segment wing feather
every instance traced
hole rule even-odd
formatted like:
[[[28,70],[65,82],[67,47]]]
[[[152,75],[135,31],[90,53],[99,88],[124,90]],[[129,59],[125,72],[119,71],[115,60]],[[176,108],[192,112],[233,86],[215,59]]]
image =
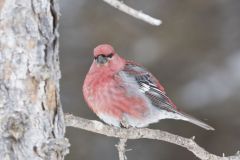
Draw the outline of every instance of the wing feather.
[[[129,62],[129,64],[128,62],[123,70],[123,72],[126,74],[130,77],[132,77],[135,81],[131,82],[133,83],[137,83],[138,87],[138,88],[142,93],[146,95],[153,105],[161,109],[162,109],[174,112],[178,112],[177,108],[176,107],[173,103],[167,96],[163,88],[155,77],[143,67],[133,63]]]
[[[143,67],[135,63],[131,62],[127,62],[127,63],[122,71],[125,76],[130,77],[126,82],[126,86],[137,86],[136,88],[150,100],[151,104],[157,108],[171,112],[175,113],[186,118],[183,120],[186,120],[208,130],[214,130],[214,128],[199,120],[185,113],[178,110],[176,106],[171,100],[172,99],[168,98],[164,89],[156,78],[149,72]]]

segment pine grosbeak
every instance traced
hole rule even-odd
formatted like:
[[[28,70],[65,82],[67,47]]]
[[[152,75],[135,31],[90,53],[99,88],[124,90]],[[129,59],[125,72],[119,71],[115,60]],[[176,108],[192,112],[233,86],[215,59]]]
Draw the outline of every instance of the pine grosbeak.
[[[86,76],[83,87],[83,91],[84,97],[88,105],[97,115],[101,119],[107,124],[119,127],[123,126],[126,127],[144,127],[152,123],[157,122],[162,119],[175,119],[187,121],[199,126],[208,130],[214,130],[214,128],[199,120],[178,110],[174,103],[167,96],[163,87],[159,82],[150,72],[140,65],[134,62],[126,60],[118,55],[114,50],[112,46],[107,44],[98,45],[94,50],[94,60],[87,75]]]

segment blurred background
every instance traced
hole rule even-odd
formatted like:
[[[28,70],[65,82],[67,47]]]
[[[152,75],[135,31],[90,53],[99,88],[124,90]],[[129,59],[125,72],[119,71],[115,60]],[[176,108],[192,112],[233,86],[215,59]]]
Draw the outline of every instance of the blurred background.
[[[159,27],[152,26],[146,23],[131,17],[117,10],[100,0],[61,0],[60,45],[60,58],[62,74],[61,85],[61,96],[64,112],[68,112],[85,118],[99,120],[88,108],[83,99],[82,90],[83,81],[93,59],[92,51],[95,46],[102,43],[110,43],[121,56],[141,63],[158,77],[164,86],[169,96],[181,109],[213,126],[217,131],[207,131],[184,121],[164,120],[149,127],[156,128],[186,137],[196,136],[196,142],[210,152],[219,155],[233,155],[240,147],[240,62],[240,0],[234,0],[180,0],[123,0],[126,4],[162,20],[163,24]],[[67,128],[66,136],[70,139],[71,146],[70,153],[65,159],[69,160],[117,160],[118,156],[115,145],[119,140],[77,129]],[[178,159],[195,160],[195,156],[187,150],[175,145],[159,141],[140,139],[142,140],[129,140],[127,148],[133,149],[127,153],[128,160],[173,160]]]

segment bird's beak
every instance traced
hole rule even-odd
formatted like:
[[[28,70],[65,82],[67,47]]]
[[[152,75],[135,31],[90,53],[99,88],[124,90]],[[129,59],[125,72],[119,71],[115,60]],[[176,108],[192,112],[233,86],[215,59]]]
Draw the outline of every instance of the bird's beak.
[[[96,57],[96,60],[98,64],[104,64],[108,62],[108,61],[107,57],[103,56],[104,55],[100,55]]]

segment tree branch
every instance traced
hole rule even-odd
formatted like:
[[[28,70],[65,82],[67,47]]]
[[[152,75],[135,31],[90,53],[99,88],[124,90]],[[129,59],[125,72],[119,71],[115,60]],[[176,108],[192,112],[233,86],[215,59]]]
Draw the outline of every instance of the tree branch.
[[[161,20],[154,18],[140,11],[138,11],[128,6],[122,2],[117,0],[103,0],[103,1],[116,8],[123,12],[132,16],[136,18],[144,21],[152,25],[159,26],[162,22]]]
[[[98,121],[85,119],[83,118],[77,117],[70,114],[65,114],[65,120],[66,126],[71,127],[78,128],[96,133],[104,135],[111,137],[126,139],[140,139],[142,138],[159,140],[175,144],[185,148],[191,152],[197,157],[202,160],[240,160],[240,154],[238,151],[235,155],[227,157],[220,157],[216,155],[212,154],[208,152],[203,148],[198,145],[194,140],[194,138],[186,138],[166,132],[166,131],[157,130],[145,128],[131,128],[127,129],[114,127],[112,126],[106,125]]]
[[[119,141],[118,145],[116,145],[116,146],[118,150],[119,156],[119,160],[127,160],[127,158],[125,154],[126,150],[125,148],[127,140],[127,138],[120,138]]]

